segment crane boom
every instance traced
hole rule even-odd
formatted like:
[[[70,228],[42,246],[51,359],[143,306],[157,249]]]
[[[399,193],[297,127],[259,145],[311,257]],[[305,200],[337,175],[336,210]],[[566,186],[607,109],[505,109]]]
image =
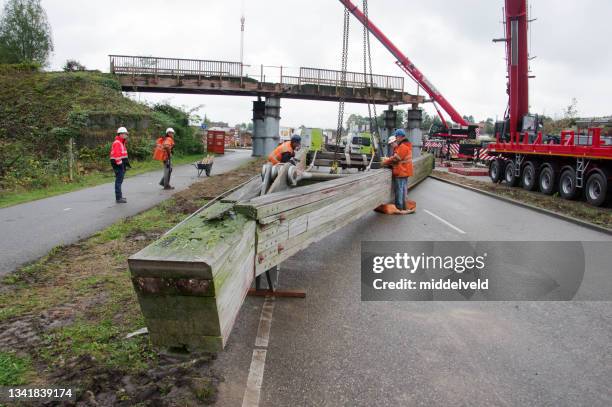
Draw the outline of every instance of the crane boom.
[[[454,122],[462,126],[469,126],[469,124],[453,107],[417,67],[412,63],[410,59],[401,52],[377,26],[354,4],[349,0],[339,0],[363,25],[367,27],[370,32],[378,39],[397,60],[400,65],[427,93],[435,103],[439,104],[442,108],[450,117]]]

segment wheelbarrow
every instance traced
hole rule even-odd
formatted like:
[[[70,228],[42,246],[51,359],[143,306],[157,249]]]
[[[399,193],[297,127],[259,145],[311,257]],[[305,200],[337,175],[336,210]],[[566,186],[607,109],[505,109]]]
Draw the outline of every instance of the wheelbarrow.
[[[199,178],[204,171],[206,175],[206,176],[210,176],[213,164],[213,157],[209,156],[207,156],[202,160],[198,162],[193,163],[194,167],[196,167],[196,168],[198,172],[198,176]]]

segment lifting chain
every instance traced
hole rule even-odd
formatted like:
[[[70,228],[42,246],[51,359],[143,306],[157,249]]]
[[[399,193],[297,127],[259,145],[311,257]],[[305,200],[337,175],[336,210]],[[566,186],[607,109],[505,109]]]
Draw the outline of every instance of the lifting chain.
[[[365,80],[368,85],[368,94],[370,97],[374,86],[373,81],[371,51],[370,38],[368,8],[368,0],[363,0],[363,11],[365,18],[363,26],[363,55],[364,77]],[[376,138],[377,143],[372,142],[373,153],[376,154],[376,144],[380,145],[378,121],[378,117],[375,104],[368,100],[368,110],[370,129],[372,136],[372,141]]]
[[[348,58],[349,37],[350,31],[350,11],[345,6],[344,11],[343,38],[341,61],[341,84],[345,86]],[[332,173],[337,173],[338,169],[338,161],[337,161],[340,144],[342,136],[345,103],[343,95],[341,93],[339,104],[338,120],[337,124],[336,145],[334,157],[331,170]]]

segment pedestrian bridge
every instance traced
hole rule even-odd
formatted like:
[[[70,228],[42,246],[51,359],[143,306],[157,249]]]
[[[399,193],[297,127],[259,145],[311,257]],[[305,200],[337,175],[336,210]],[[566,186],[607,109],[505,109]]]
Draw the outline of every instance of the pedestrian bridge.
[[[263,64],[257,77],[245,73],[245,65],[239,62],[133,56],[110,55],[110,71],[118,77],[123,91],[243,96],[252,96],[329,101],[344,101],[352,103],[366,103],[392,105],[410,104],[414,105],[424,102],[424,97],[410,94],[404,91],[404,78],[400,77],[339,71],[315,68],[301,67],[297,75],[287,75],[283,67],[276,67],[275,80],[271,80],[269,75],[265,75]]]

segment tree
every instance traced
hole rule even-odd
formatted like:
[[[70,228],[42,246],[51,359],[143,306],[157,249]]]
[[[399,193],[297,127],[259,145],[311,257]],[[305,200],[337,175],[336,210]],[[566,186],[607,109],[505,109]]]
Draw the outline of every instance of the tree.
[[[490,136],[494,136],[495,130],[494,131],[495,125],[495,123],[493,119],[491,118],[487,118],[485,122],[484,133],[485,134]]]
[[[72,60],[67,60],[63,68],[63,71],[68,72],[85,71],[86,67],[76,60],[70,59]]]
[[[576,98],[574,98],[576,97],[572,98],[571,102],[566,109],[564,113],[564,118],[569,119],[576,119],[578,116],[578,112],[577,108],[578,102]]]
[[[0,18],[0,63],[37,63],[45,66],[53,49],[51,30],[45,10],[41,7],[40,0],[8,0]]]

